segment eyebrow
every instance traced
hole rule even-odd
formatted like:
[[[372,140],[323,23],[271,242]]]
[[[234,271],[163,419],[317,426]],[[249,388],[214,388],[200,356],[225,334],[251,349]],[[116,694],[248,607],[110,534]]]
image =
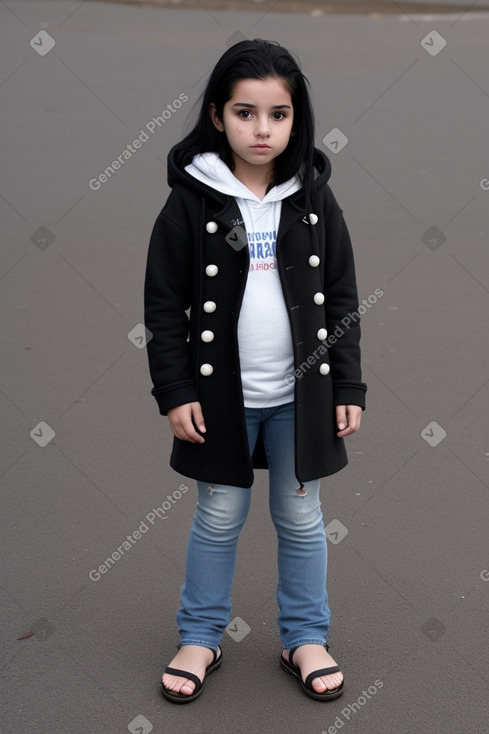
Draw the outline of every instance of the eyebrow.
[[[249,108],[256,108],[256,105],[248,103],[236,103],[232,105],[233,107],[240,106],[246,107]],[[288,105],[283,104],[285,105],[276,105],[271,107],[271,109],[290,109],[292,108]]]

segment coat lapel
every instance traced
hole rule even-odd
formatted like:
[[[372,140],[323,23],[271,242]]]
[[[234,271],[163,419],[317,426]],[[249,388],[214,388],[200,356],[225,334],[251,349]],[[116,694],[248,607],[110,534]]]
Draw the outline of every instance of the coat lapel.
[[[230,230],[234,228],[239,220],[240,225],[245,229],[245,227],[239,207],[234,197],[229,197],[222,209],[212,216],[216,222],[220,223]]]

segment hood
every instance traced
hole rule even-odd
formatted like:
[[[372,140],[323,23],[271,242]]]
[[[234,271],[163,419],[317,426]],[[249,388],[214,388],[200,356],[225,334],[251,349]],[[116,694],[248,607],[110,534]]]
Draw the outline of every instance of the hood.
[[[168,185],[172,188],[179,182],[184,184],[202,194],[207,194],[223,202],[227,195],[260,201],[246,186],[237,179],[217,153],[212,151],[194,155],[189,161],[189,154],[184,151],[178,151],[178,144],[169,151],[167,162],[167,175]],[[317,190],[327,183],[331,174],[331,164],[327,156],[321,150],[314,148],[314,168],[315,186]],[[262,201],[267,202],[277,201],[289,196],[301,188],[300,177],[296,175],[287,181],[271,189]]]
[[[222,193],[238,198],[260,202],[259,197],[247,188],[241,181],[236,178],[229,168],[222,160],[217,152],[208,152],[195,155],[191,164],[185,166],[185,171],[200,181]],[[300,177],[297,175],[282,184],[272,187],[261,201],[263,204],[281,200],[290,195],[301,188],[302,184]]]

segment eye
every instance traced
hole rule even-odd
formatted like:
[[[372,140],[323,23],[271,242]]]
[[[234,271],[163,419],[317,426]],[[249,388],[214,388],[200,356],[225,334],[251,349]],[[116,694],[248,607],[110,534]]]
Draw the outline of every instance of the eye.
[[[277,111],[273,113],[274,116],[277,115],[281,116],[279,118],[275,117],[273,118],[277,120],[285,119],[286,117],[286,116],[283,112]]]
[[[243,119],[250,119],[247,117],[242,117],[244,115],[251,115],[251,114],[250,110],[245,109],[238,111],[238,117],[239,115]]]

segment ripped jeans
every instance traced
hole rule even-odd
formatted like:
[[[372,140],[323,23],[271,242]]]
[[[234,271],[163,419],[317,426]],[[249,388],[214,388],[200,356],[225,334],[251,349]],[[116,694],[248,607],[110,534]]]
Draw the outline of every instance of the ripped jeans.
[[[319,493],[320,479],[304,483],[305,494],[296,492],[299,486],[294,467],[294,403],[288,403],[275,407],[261,409],[245,408],[250,452],[255,448],[260,422],[263,426],[264,443],[269,467],[269,508],[278,539],[278,583],[276,595],[279,609],[278,621],[281,643],[287,649],[309,643],[325,645],[330,623],[326,586],[327,550]],[[215,650],[231,617],[231,593],[239,534],[248,515],[252,492],[249,488],[204,483],[199,481],[197,506],[188,542],[185,579],[181,592],[181,606],[176,614],[181,640],[180,645],[201,645]]]

